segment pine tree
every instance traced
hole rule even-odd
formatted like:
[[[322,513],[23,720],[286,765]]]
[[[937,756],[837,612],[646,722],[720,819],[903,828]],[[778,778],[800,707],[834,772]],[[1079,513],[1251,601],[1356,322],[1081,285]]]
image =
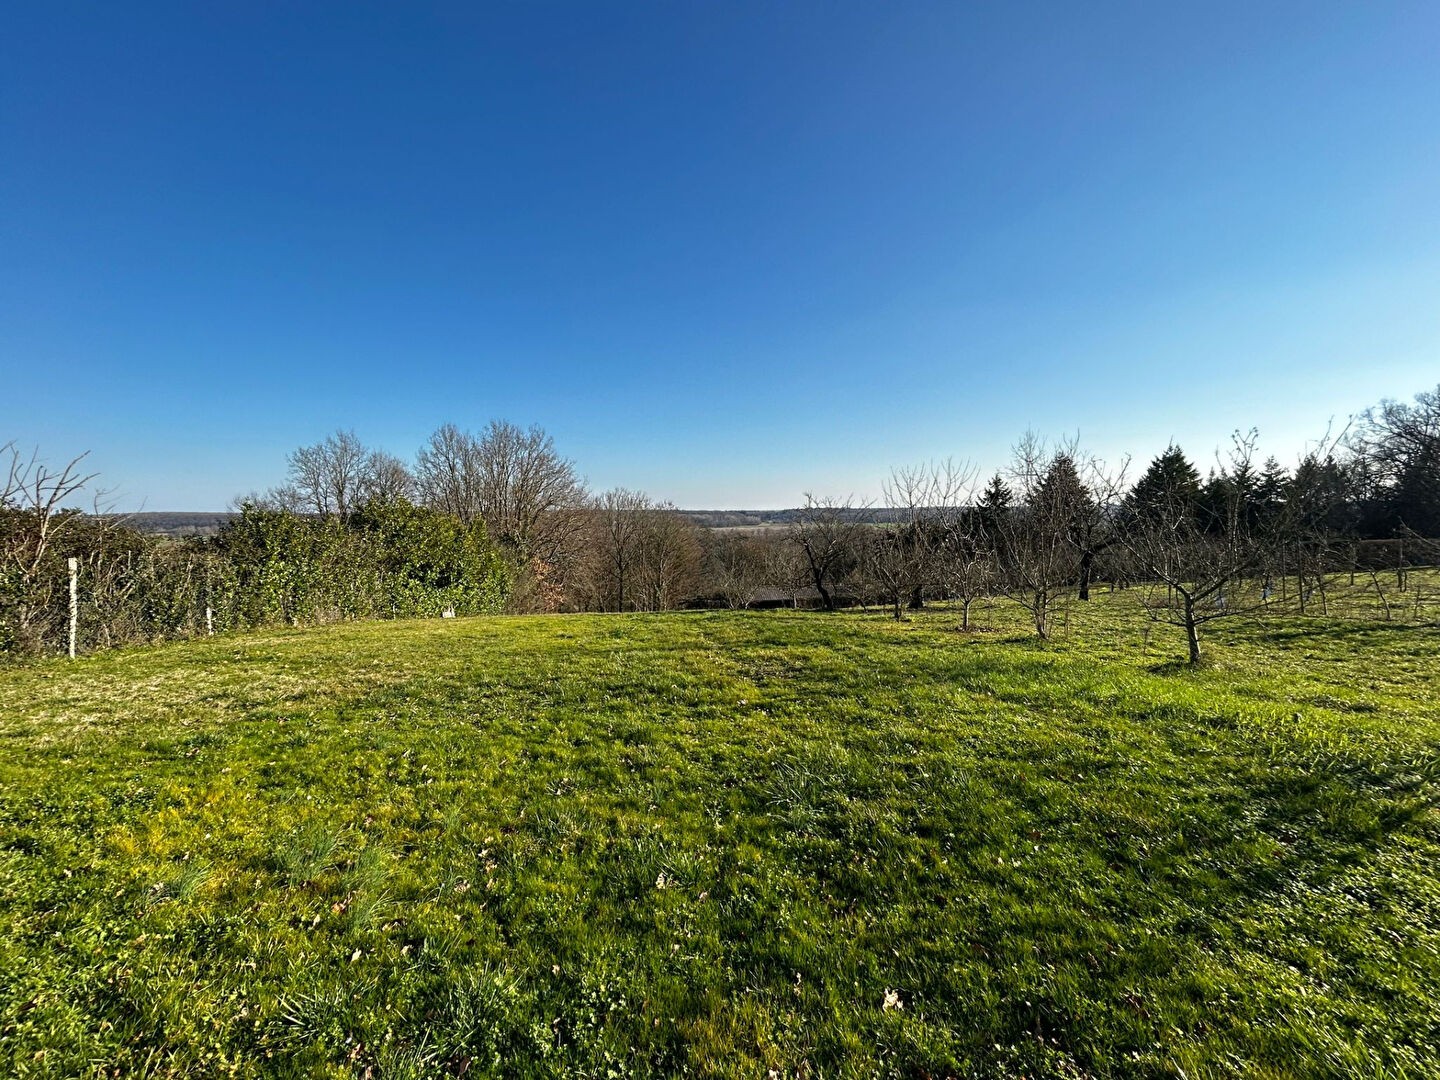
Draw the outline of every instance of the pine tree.
[[[1178,446],[1172,444],[1154,459],[1132,489],[1124,502],[1128,517],[1150,521],[1173,518],[1180,514],[1190,520],[1196,514],[1201,497],[1202,487],[1198,471]]]
[[[1267,458],[1255,482],[1253,500],[1251,508],[1252,520],[1267,521],[1274,519],[1282,510],[1286,501],[1291,481],[1290,473],[1272,456]]]
[[[1067,525],[1072,525],[1079,519],[1087,515],[1095,507],[1093,498],[1081,479],[1073,458],[1066,454],[1059,454],[1053,460],[1037,486],[1033,498],[1035,508]]]
[[[979,505],[982,510],[992,513],[997,514],[1009,509],[1013,506],[1014,498],[1011,490],[1005,482],[1001,473],[997,471],[989,482],[982,495]]]
[[[1031,510],[1037,515],[1042,526],[1069,545],[1077,557],[1075,576],[1079,600],[1086,601],[1090,598],[1089,587],[1097,557],[1116,540],[1111,521],[1081,478],[1073,457],[1063,453],[1056,456],[1033,494]]]

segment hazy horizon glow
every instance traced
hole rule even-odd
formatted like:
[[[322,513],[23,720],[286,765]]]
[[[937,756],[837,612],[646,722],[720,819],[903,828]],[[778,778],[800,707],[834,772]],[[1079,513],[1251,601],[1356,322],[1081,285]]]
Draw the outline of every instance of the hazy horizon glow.
[[[97,7],[57,2],[10,11],[0,57],[0,437],[59,460],[84,450],[126,509],[211,510],[283,480],[285,453],[342,427],[407,459],[441,422],[477,429],[491,417],[544,426],[596,489],[622,484],[689,508],[782,508],[812,493],[875,499],[888,468],[952,456],[993,472],[1022,431],[1078,436],[1098,456],[1144,462],[1174,440],[1205,470],[1234,429],[1259,428],[1262,451],[1291,462],[1307,444],[1381,397],[1407,398],[1440,382],[1440,9],[1431,4],[1037,5],[442,5],[421,11],[374,4]]]

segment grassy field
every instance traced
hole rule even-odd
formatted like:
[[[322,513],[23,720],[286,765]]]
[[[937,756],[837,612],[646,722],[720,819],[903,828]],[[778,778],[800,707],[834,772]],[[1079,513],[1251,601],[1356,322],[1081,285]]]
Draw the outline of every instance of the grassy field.
[[[993,632],[960,634],[945,611],[898,624],[875,614],[764,613],[533,617],[354,625],[229,637],[0,670],[0,1075],[965,1077],[972,1076],[1440,1076],[1440,630],[1397,622],[1313,618],[1215,627],[1211,668],[1185,671],[1178,630],[1149,628],[1121,594],[1074,607],[1057,642],[1036,642],[1003,607],[977,613]]]

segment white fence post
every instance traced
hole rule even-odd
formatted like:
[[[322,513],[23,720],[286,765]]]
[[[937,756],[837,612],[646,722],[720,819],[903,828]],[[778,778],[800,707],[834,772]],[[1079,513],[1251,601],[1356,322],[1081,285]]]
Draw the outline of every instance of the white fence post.
[[[69,579],[69,619],[68,654],[70,659],[74,659],[76,655],[78,616],[78,571],[79,561],[77,557],[68,557]]]

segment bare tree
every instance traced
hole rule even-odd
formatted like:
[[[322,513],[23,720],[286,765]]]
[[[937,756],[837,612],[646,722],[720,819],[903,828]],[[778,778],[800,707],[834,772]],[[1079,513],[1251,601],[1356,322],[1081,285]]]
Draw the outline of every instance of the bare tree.
[[[436,431],[417,457],[417,486],[424,503],[470,522],[481,518],[520,575],[514,600],[524,607],[532,598],[524,576],[543,580],[563,594],[581,561],[588,523],[589,497],[572,463],[558,454],[551,437],[538,427],[523,429],[506,421],[491,421],[478,436],[447,424]]]
[[[668,501],[641,511],[641,524],[636,541],[637,606],[651,612],[677,608],[693,591],[697,583],[702,552],[697,527]]]
[[[1094,455],[1080,453],[1078,447],[1072,444],[1061,455],[1074,465],[1082,494],[1074,500],[1072,513],[1067,525],[1067,537],[1078,553],[1077,599],[1089,602],[1091,586],[1099,557],[1119,542],[1119,510],[1122,496],[1127,486],[1128,459],[1124,460],[1113,470]]]
[[[1256,519],[1249,511],[1246,486],[1235,483],[1212,485],[1222,494],[1205,504],[1190,490],[1159,491],[1148,501],[1143,513],[1132,517],[1121,534],[1122,542],[1150,580],[1141,598],[1151,618],[1184,628],[1190,664],[1202,662],[1200,628],[1213,620],[1255,612],[1270,605],[1274,599],[1269,567],[1273,565],[1281,533],[1273,520]],[[1229,461],[1229,475],[1250,476],[1256,438],[1253,433],[1236,434]]]
[[[1169,513],[1127,538],[1127,545],[1164,593],[1151,583],[1141,598],[1152,618],[1184,628],[1190,664],[1201,663],[1200,627],[1211,620],[1257,610],[1271,598],[1260,578],[1249,573],[1261,567],[1267,549],[1244,524],[1215,535],[1195,528],[1190,522]]]
[[[704,579],[730,609],[748,608],[755,600],[764,586],[767,574],[765,542],[762,538],[742,535],[720,530],[712,530],[705,535]]]
[[[333,512],[333,504],[329,495],[330,489],[322,444],[298,448],[287,456],[289,482],[268,492],[266,497],[269,501],[286,509],[292,509],[284,503],[294,503],[293,509],[325,514]]]
[[[986,526],[986,516],[981,508],[963,505],[952,515],[948,515],[941,533],[941,542],[937,553],[939,579],[947,596],[959,601],[961,606],[961,630],[971,630],[971,607],[976,600],[992,594],[998,583],[998,569],[992,532]]]
[[[1440,384],[1434,390],[1417,393],[1412,404],[1387,400],[1364,413],[1345,439],[1355,457],[1355,465],[1369,482],[1371,527],[1395,535],[1440,536]]]
[[[524,430],[506,421],[490,421],[476,443],[481,512],[494,539],[522,555],[552,561],[567,552],[582,520],[577,512],[587,501],[584,486],[570,461],[559,456],[551,437],[536,425]]]
[[[918,554],[915,532],[900,526],[884,525],[876,527],[875,532],[858,536],[857,562],[866,604],[873,595],[889,608],[897,621],[903,617],[903,608],[923,563]]]
[[[881,487],[888,520],[864,535],[862,566],[866,575],[891,609],[895,620],[900,620],[907,600],[915,608],[921,607],[927,576],[932,568],[929,554],[933,539],[928,521],[930,479],[928,467],[896,468]]]
[[[54,469],[41,459],[37,450],[26,456],[12,442],[0,447],[0,457],[6,458],[0,490],[0,634],[7,631],[14,647],[22,651],[38,651],[43,645],[54,592],[63,580],[51,562],[52,553],[82,516],[64,505],[86,488],[96,474],[83,472],[85,454],[77,455]]]
[[[410,470],[400,458],[381,450],[373,450],[366,455],[362,464],[359,483],[359,493],[361,501],[407,499],[412,498],[415,492],[415,482]]]
[[[1125,463],[1112,472],[1096,457],[1082,453],[1075,439],[1065,440],[1053,449],[1034,432],[1027,432],[1014,448],[1011,478],[1019,497],[1017,506],[997,506],[986,511],[1001,591],[1028,611],[1040,637],[1050,637],[1053,609],[1071,599],[1071,588],[1079,600],[1087,600],[1098,556],[1119,541],[1116,530],[1120,494],[1124,487]]]
[[[1027,610],[1040,638],[1051,637],[1054,608],[1065,602],[1080,573],[1080,552],[1070,535],[1078,504],[1085,491],[1072,481],[1074,466],[1064,447],[1053,452],[1034,432],[1027,432],[1014,449],[1011,476],[1018,499],[1017,505],[995,509],[987,522],[995,541],[994,549],[999,570],[998,585],[1003,594]]]
[[[783,535],[779,540],[767,540],[762,554],[763,564],[763,581],[781,594],[789,594],[791,607],[797,607],[800,592],[812,581],[810,566],[801,547],[792,541],[792,536]]]
[[[949,531],[957,527],[963,502],[974,471],[949,460],[937,463],[893,470],[883,487],[889,522],[867,538],[869,542],[864,545],[868,572],[890,604],[895,618],[901,619],[903,607],[922,608],[926,591],[941,587],[944,574],[942,564]]]
[[[826,611],[836,611],[835,591],[857,570],[864,533],[868,526],[868,506],[856,507],[852,500],[818,499],[807,492],[804,504],[790,529],[789,538],[802,554],[812,584],[817,591]]]
[[[447,423],[435,431],[417,455],[415,481],[420,500],[430,508],[450,514],[468,525],[482,518],[483,506],[480,488],[480,469],[477,439],[452,424]]]
[[[239,513],[247,506],[260,510],[305,513],[310,511],[311,505],[295,486],[289,484],[272,487],[264,491],[253,490],[238,495],[231,500],[229,508],[233,513]]]
[[[595,558],[595,603],[603,610],[623,611],[635,601],[639,535],[644,525],[643,514],[651,509],[649,498],[642,493],[616,487],[603,493],[594,500],[594,538],[591,542]]]
[[[367,460],[371,456],[353,431],[338,430],[318,444],[297,448],[287,458],[290,477],[289,486],[302,506],[316,514],[334,514],[344,518],[361,500]],[[276,501],[282,501],[285,489],[278,489],[271,494]]]
[[[977,599],[992,595],[998,578],[998,569],[993,553],[986,544],[987,537],[983,530],[966,528],[950,533],[950,543],[943,562],[944,578],[951,596],[959,601],[961,606],[961,631],[971,631],[971,608]]]

